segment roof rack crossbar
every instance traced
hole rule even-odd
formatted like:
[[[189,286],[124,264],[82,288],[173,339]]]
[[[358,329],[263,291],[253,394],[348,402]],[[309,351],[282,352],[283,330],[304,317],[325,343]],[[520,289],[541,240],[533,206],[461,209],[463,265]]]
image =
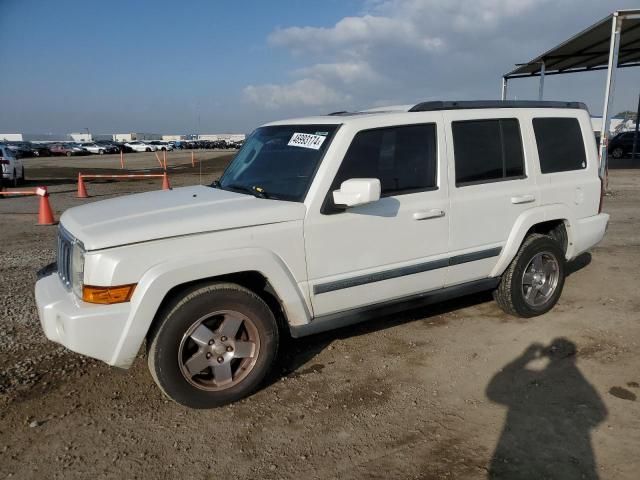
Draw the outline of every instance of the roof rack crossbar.
[[[581,102],[544,101],[514,100],[483,100],[479,101],[429,101],[416,104],[408,112],[419,112],[449,110],[476,109],[505,108],[553,108],[582,109],[587,110],[587,106]]]

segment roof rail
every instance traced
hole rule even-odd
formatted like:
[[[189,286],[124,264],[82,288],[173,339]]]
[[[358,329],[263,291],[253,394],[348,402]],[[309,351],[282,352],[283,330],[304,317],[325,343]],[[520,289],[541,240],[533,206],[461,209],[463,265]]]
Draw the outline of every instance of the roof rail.
[[[337,112],[332,112],[326,115],[331,116],[337,116],[351,113],[347,111],[335,111]]]
[[[429,101],[420,103],[413,106],[408,112],[418,112],[448,110],[475,109],[504,108],[553,108],[582,109],[587,110],[587,106],[581,102],[544,101],[524,100],[481,100],[477,101]]]

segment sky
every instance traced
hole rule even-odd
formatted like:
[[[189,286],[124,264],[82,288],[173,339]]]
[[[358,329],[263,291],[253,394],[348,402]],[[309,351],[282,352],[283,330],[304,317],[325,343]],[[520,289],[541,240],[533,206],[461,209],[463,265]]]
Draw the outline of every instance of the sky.
[[[0,0],[0,133],[67,133],[88,130],[94,133],[150,132],[155,133],[245,133],[268,121],[340,110],[353,110],[438,99],[449,100],[499,99],[501,74],[551,48],[617,9],[640,7],[640,0],[207,0],[172,1],[112,0],[107,1],[45,0]],[[545,82],[545,99],[585,101],[593,115],[601,115],[605,80],[604,71],[548,77]],[[619,69],[613,111],[636,110],[640,88],[640,68]],[[509,98],[537,99],[537,81],[528,79],[509,82]]]

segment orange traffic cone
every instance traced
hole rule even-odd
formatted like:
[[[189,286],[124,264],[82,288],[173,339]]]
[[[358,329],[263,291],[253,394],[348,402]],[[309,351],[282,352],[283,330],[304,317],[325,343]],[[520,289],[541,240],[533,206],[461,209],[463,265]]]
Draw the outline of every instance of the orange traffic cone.
[[[169,181],[168,176],[166,172],[165,171],[163,175],[162,188],[164,190],[171,190],[171,187]]]
[[[51,206],[49,200],[49,195],[46,187],[38,187],[36,190],[36,194],[40,197],[39,204],[38,221],[38,225],[52,225],[56,224]]]
[[[81,173],[78,173],[78,183],[77,194],[77,198],[87,198],[89,197],[87,193],[85,185]]]

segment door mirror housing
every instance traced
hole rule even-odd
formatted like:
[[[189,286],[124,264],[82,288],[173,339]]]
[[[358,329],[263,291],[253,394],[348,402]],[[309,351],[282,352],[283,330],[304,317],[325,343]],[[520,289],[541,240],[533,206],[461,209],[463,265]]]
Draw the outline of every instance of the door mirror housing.
[[[332,192],[334,204],[337,206],[352,207],[367,204],[380,200],[381,188],[380,180],[376,178],[353,178],[342,182],[340,189]]]

